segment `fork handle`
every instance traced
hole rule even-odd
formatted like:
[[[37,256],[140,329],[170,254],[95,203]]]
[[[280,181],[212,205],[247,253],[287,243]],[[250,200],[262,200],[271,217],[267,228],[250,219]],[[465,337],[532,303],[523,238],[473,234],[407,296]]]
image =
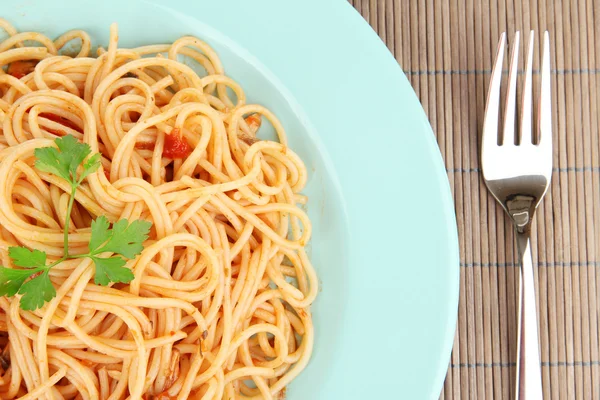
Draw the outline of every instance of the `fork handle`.
[[[521,282],[519,294],[519,306],[517,348],[516,388],[515,399],[522,400],[542,400],[543,398],[540,362],[539,340],[533,265],[531,251],[529,233],[517,233],[517,245],[521,263]]]

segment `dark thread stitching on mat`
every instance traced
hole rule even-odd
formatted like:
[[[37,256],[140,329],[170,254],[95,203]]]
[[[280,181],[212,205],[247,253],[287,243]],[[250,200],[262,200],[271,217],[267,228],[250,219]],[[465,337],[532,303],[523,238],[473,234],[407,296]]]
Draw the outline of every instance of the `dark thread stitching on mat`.
[[[454,364],[450,364],[450,368],[474,368],[481,367],[485,368],[498,367],[504,368],[508,367],[512,367],[516,366],[516,363],[512,362],[508,363],[504,362],[495,362],[493,363],[466,363]]]
[[[596,261],[585,261],[583,262],[579,261],[569,262],[558,261],[554,262],[538,262],[537,265],[539,267],[596,267],[600,266],[600,262]],[[486,263],[477,262],[467,263],[461,262],[459,266],[468,268],[475,267],[481,267],[485,268],[492,267],[514,267],[519,264],[512,262],[506,262],[498,263],[500,262]]]
[[[585,367],[594,366],[600,365],[600,361],[590,361],[588,362],[577,361],[573,362],[542,362],[541,364],[542,366],[553,367],[563,367],[568,366],[566,367],[575,366],[581,366]]]
[[[480,168],[454,168],[450,169],[448,168],[445,170],[449,173],[477,173],[481,172]]]
[[[578,172],[596,172],[600,171],[600,167],[594,167],[588,166],[581,168],[577,167],[557,168],[553,168],[554,173],[555,172],[573,172],[571,171]]]
[[[450,364],[450,368],[477,368],[481,367],[486,368],[491,368],[495,367],[506,368],[515,367],[517,363],[513,362],[494,362],[492,363],[468,363]],[[596,361],[582,362],[583,361],[567,362],[561,361],[559,362],[541,362],[541,367],[575,367],[579,366],[584,367],[595,366],[600,365],[600,361]]]
[[[512,262],[506,262],[500,263],[496,262],[492,263],[483,263],[479,262],[467,263],[461,262],[459,266],[468,268],[475,267],[485,267],[483,268],[492,267],[514,267],[516,263]]]
[[[600,172],[600,167],[595,167],[587,166],[585,167],[573,167],[557,168],[553,168],[553,172],[594,172]],[[445,170],[449,173],[480,173],[481,169],[477,167],[472,168],[448,168]]]
[[[405,74],[411,76],[420,76],[425,75],[429,76],[448,75],[487,75],[491,74],[491,69],[486,69],[482,70],[409,70],[405,71]],[[561,75],[575,75],[588,74],[592,75],[600,73],[600,69],[552,69],[550,74]],[[534,75],[540,74],[540,70],[533,70]],[[508,74],[508,70],[503,70],[502,74]],[[524,71],[520,70],[518,72],[519,75],[524,74]]]

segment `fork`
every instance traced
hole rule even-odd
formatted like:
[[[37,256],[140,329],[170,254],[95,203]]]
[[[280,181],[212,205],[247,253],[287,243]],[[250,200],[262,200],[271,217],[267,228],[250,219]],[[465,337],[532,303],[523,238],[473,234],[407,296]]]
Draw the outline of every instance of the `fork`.
[[[498,137],[499,129],[498,122],[503,59],[506,39],[505,32],[500,38],[495,62],[490,81],[483,128],[481,155],[483,177],[488,189],[505,210],[514,225],[518,252],[521,265],[517,338],[517,362],[514,399],[539,400],[543,399],[534,277],[530,244],[531,226],[535,210],[549,187],[552,171],[552,137],[549,38],[548,32],[544,32],[544,43],[542,60],[538,117],[539,139],[535,138],[532,121],[532,73],[534,34],[531,30],[529,40],[523,86],[519,130],[515,128],[517,71],[520,33],[516,32],[512,48],[502,135]]]

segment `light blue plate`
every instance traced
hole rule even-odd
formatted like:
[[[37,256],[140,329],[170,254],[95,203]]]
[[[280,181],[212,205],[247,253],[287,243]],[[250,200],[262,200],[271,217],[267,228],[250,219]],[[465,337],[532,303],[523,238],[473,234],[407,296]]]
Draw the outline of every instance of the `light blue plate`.
[[[288,390],[289,400],[318,399],[434,399],[439,393],[447,367],[454,333],[458,298],[458,247],[452,202],[444,167],[426,116],[402,71],[379,38],[346,1],[306,0],[211,1],[139,0],[81,1],[16,0],[3,3],[2,16],[16,25],[19,30],[40,30],[53,37],[74,27],[89,31],[96,43],[107,44],[109,23],[119,22],[121,47],[171,41],[187,33],[202,37],[220,53],[227,74],[239,81],[251,100],[263,104],[278,114],[288,132],[291,147],[306,161],[311,176],[306,192],[310,197],[309,214],[315,224],[311,255],[323,287],[314,308],[316,331],[314,355],[308,367]]]

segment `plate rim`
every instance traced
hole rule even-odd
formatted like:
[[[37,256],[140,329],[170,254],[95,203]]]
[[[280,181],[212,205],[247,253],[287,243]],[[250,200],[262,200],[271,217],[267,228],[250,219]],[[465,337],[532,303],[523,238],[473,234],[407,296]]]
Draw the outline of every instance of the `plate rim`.
[[[447,371],[455,335],[459,297],[460,269],[459,246],[456,217],[449,179],[446,171],[438,144],[429,121],[421,104],[401,67],[374,30],[347,0],[302,0],[304,8],[313,7],[321,12],[329,6],[334,10],[332,17],[354,19],[353,26],[370,45],[377,56],[383,61],[394,66],[396,74],[389,78],[400,79],[406,97],[412,98],[412,104],[416,112],[413,116],[415,123],[422,125],[421,137],[428,147],[429,162],[433,167],[433,171],[442,205],[444,235],[448,239],[443,243],[446,256],[445,268],[448,275],[447,294],[440,309],[443,321],[444,330],[439,361],[432,372],[429,388],[424,389],[429,398],[436,398],[440,394]],[[311,116],[294,92],[284,81],[280,80],[280,74],[274,71],[270,62],[265,60],[264,54],[259,50],[254,51],[247,43],[243,43],[230,32],[223,30],[198,16],[198,19],[250,54],[259,62],[261,67],[273,76],[281,86],[287,89],[286,97],[291,96],[291,100],[301,107],[303,113],[308,119],[308,125],[314,127]],[[169,0],[141,0],[146,2],[161,5],[181,12],[185,5],[191,6],[188,1],[174,2]],[[280,9],[277,0],[259,0],[252,5],[266,12]],[[219,2],[243,7],[243,0],[227,0]],[[286,5],[298,12],[297,2],[291,2]],[[214,7],[216,2],[209,0],[204,5]],[[266,29],[258,25],[254,28],[259,29]],[[278,32],[278,34],[289,34],[289,32]]]

